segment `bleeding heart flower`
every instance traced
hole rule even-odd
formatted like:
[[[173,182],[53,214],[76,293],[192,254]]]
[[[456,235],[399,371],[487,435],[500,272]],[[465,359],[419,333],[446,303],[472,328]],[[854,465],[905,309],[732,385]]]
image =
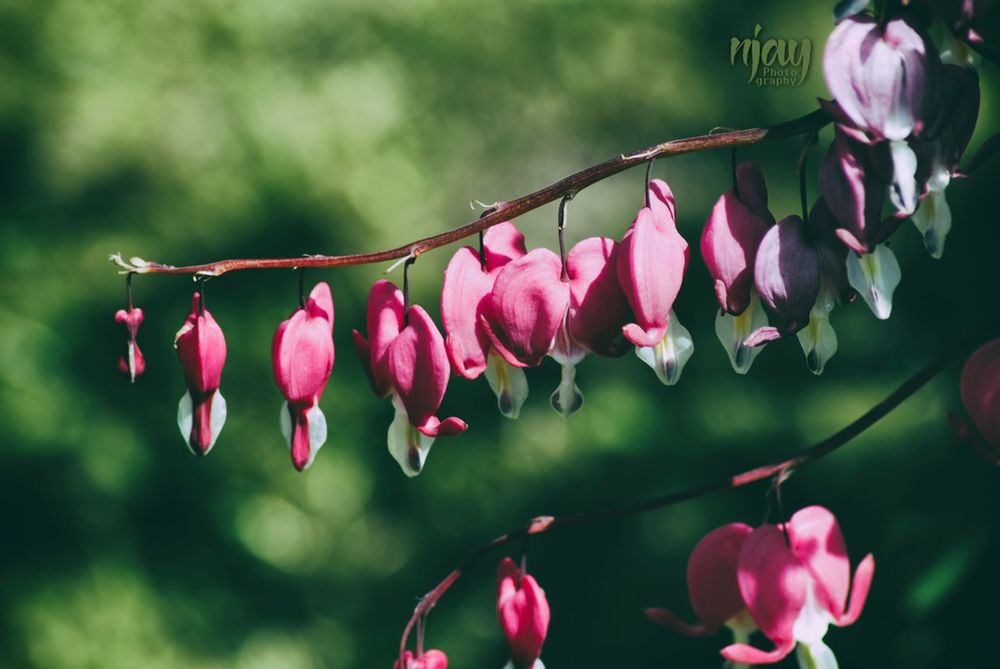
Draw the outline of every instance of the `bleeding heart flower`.
[[[200,456],[207,454],[214,445],[227,417],[227,404],[219,389],[222,371],[226,360],[227,350],[224,334],[208,309],[204,307],[201,294],[197,292],[193,294],[191,311],[176,335],[174,342],[184,373],[187,391],[180,401],[178,411],[178,424],[181,434],[193,454]]]
[[[487,230],[483,240],[482,259],[472,246],[464,246],[455,253],[445,271],[441,303],[442,321],[446,335],[445,346],[453,368],[457,373],[470,380],[485,372],[487,380],[497,397],[500,412],[511,418],[516,418],[528,393],[528,385],[522,369],[509,363],[494,350],[487,329],[483,323],[494,283],[501,269],[509,262],[526,255],[523,236],[511,222],[503,222]]]
[[[761,349],[746,347],[745,340],[753,331],[768,325],[766,313],[760,307],[759,298],[754,289],[754,261],[761,239],[775,220],[767,208],[767,192],[763,176],[758,166],[753,161],[745,161],[736,168],[734,189],[726,192],[718,199],[703,229],[701,239],[701,254],[713,279],[720,310],[716,319],[716,332],[736,373],[745,374]]]
[[[126,309],[119,309],[115,315],[115,321],[124,325],[127,331],[127,337],[125,349],[118,362],[119,371],[130,377],[130,381],[134,383],[135,379],[145,371],[145,362],[144,357],[137,343],[137,332],[144,318],[143,310],[140,308],[130,307]]]
[[[687,623],[668,610],[657,608],[646,609],[645,613],[651,620],[681,634],[692,636],[706,636],[714,634],[724,625],[731,629],[737,642],[746,643],[755,626],[747,611],[741,596],[737,576],[737,564],[740,553],[747,539],[753,531],[751,527],[742,523],[732,523],[716,529],[705,536],[693,549],[687,565],[687,584],[692,607],[700,622],[693,624]]]
[[[450,375],[450,368],[443,338],[427,312],[416,304],[406,312],[402,292],[389,281],[379,280],[373,286],[368,297],[367,318],[369,340],[354,330],[355,346],[377,395],[383,398],[391,393],[396,413],[388,433],[388,448],[407,476],[419,475],[436,436],[456,436],[467,429],[466,422],[452,416],[442,421],[435,416],[443,399]]]
[[[498,599],[497,604],[498,619],[508,644],[512,669],[525,669],[538,668],[540,663],[539,659],[550,621],[550,609],[544,591],[539,586],[535,579],[516,566],[511,558],[504,558],[498,567],[497,580]]]
[[[829,37],[824,52],[823,68],[827,85],[851,123],[872,141],[901,141],[913,134],[920,134],[928,116],[928,108],[937,98],[939,58],[933,46],[926,36],[912,27],[904,19],[892,19],[882,26],[871,16],[857,15],[840,22]]]
[[[490,336],[493,348],[510,364],[518,367],[537,366],[547,354],[562,365],[562,381],[551,399],[553,407],[566,417],[581,406],[583,398],[575,384],[575,366],[590,352],[606,356],[623,355],[628,346],[619,333],[627,315],[627,304],[614,268],[619,246],[611,239],[593,237],[580,242],[567,254],[565,278],[559,256],[546,249],[536,249],[504,266],[497,276],[484,314],[480,321]]]
[[[442,651],[433,649],[424,652],[419,657],[415,657],[413,653],[409,650],[405,651],[402,666],[398,660],[393,664],[393,669],[447,669],[448,663],[447,656]]]
[[[751,664],[774,663],[786,657],[798,642],[800,661],[803,665],[831,669],[837,666],[833,653],[822,641],[829,625],[846,626],[856,621],[864,607],[874,571],[874,558],[869,554],[861,561],[854,575],[852,594],[850,567],[844,540],[836,518],[825,508],[814,506],[799,510],[786,525],[763,525],[754,530],[745,543],[738,559],[737,571],[740,593],[756,625],[774,643],[774,650],[765,651],[745,643],[732,644],[721,651],[729,661]]]
[[[961,157],[973,135],[979,112],[980,96],[978,76],[973,68],[946,64],[942,68],[942,101],[938,124],[925,135],[931,137],[913,141],[917,158],[917,182],[924,185],[920,205],[911,218],[922,235],[928,252],[936,259],[943,255],[945,238],[951,227],[951,212],[945,197],[945,190],[956,173]]]
[[[290,317],[279,325],[272,342],[272,362],[277,385],[285,399],[280,412],[280,423],[284,437],[290,446],[291,460],[297,470],[302,471],[310,466],[327,437],[327,426],[325,417],[318,405],[319,399],[329,380],[334,363],[335,353],[332,333],[334,322],[334,307],[329,285],[321,281],[311,291],[304,305],[293,312]]]
[[[994,339],[978,348],[969,358],[963,368],[961,379],[961,394],[963,403],[972,421],[989,446],[995,449],[1000,449],[1000,339]]]
[[[759,328],[746,339],[746,346],[755,346],[798,331],[809,324],[810,313],[817,299],[820,285],[820,267],[819,254],[814,242],[810,237],[801,218],[795,215],[785,218],[769,229],[760,243],[755,262],[755,286],[762,299],[771,309],[786,321],[782,328],[767,326]]]

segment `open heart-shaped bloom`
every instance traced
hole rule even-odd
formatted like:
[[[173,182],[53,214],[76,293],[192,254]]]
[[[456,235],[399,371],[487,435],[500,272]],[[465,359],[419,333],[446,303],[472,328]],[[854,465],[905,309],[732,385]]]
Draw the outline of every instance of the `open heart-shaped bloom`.
[[[510,364],[494,350],[483,320],[497,275],[506,264],[526,254],[523,235],[511,222],[503,222],[487,230],[483,236],[482,256],[470,246],[464,246],[455,253],[445,270],[441,302],[442,321],[445,332],[445,347],[453,368],[457,373],[470,380],[485,372],[488,383],[496,395],[500,412],[511,418],[516,418],[529,392],[524,370]]]
[[[497,580],[497,612],[500,625],[508,644],[512,669],[530,669],[537,667],[550,621],[550,609],[544,592],[533,577],[524,572],[509,558],[504,558],[498,567]]]
[[[443,338],[431,318],[421,306],[413,305],[406,311],[402,292],[388,280],[378,280],[369,293],[367,308],[368,339],[354,330],[354,344],[378,397],[392,396],[396,414],[388,433],[388,449],[408,476],[419,475],[435,438],[439,436],[454,436],[466,430],[467,424],[459,418],[451,417],[442,421],[435,415],[443,399],[450,375],[450,367]]]
[[[553,407],[565,416],[575,412],[582,403],[582,396],[575,384],[575,366],[590,352],[606,356],[617,356],[625,352],[628,345],[620,335],[628,308],[615,271],[615,262],[618,246],[613,239],[594,237],[583,240],[574,246],[567,255],[565,277],[559,256],[545,248],[536,249],[504,266],[497,276],[481,322],[490,336],[493,348],[511,365],[517,367],[538,366],[547,354],[562,365],[562,381],[551,399]]]
[[[995,449],[1000,449],[1000,339],[994,339],[978,348],[968,359],[963,368],[961,378],[961,395],[963,403],[972,421],[989,446]]]
[[[447,669],[448,663],[447,655],[439,650],[434,649],[423,652],[418,658],[409,650],[405,651],[402,666],[398,659],[393,665],[393,669]]]
[[[325,417],[318,405],[319,399],[329,380],[334,363],[335,352],[332,334],[334,322],[334,307],[329,285],[321,281],[311,291],[303,306],[295,310],[290,317],[279,325],[272,342],[272,361],[276,383],[285,399],[279,417],[283,435],[289,444],[292,462],[297,470],[302,471],[310,466],[327,437],[327,426]]]
[[[222,371],[226,360],[227,350],[224,334],[208,309],[203,306],[201,295],[197,292],[193,294],[191,311],[175,337],[174,344],[184,372],[187,391],[180,401],[178,412],[178,423],[181,433],[192,453],[199,456],[207,454],[215,443],[226,419],[227,411],[226,401],[219,391]]]
[[[854,126],[874,141],[898,141],[921,132],[926,122],[928,109],[937,96],[939,58],[930,40],[903,19],[892,19],[881,26],[872,16],[856,15],[841,21],[830,35],[824,51],[823,66],[826,83],[840,107]]]
[[[726,192],[718,199],[703,228],[700,246],[702,255],[713,281],[720,310],[716,319],[716,333],[728,355],[733,369],[740,374],[746,374],[762,347],[748,347],[745,343],[747,337],[758,328],[768,325],[767,318],[754,287],[754,262],[760,241],[775,221],[767,207],[767,191],[763,175],[754,161],[745,161],[736,166],[734,188]]]
[[[829,625],[846,626],[856,621],[864,607],[874,571],[874,558],[869,554],[863,559],[854,574],[852,587],[849,561],[843,536],[835,517],[825,508],[814,506],[799,510],[785,525],[763,525],[754,530],[745,543],[738,559],[737,571],[740,593],[754,622],[775,646],[773,650],[763,650],[745,643],[732,644],[722,649],[722,655],[730,661],[751,664],[773,663],[785,658],[799,643],[799,653],[812,661],[808,665],[826,669],[838,666],[832,652],[822,641]]]
[[[687,565],[687,584],[692,607],[700,622],[694,624],[686,623],[673,613],[662,608],[649,608],[644,612],[651,620],[672,630],[688,636],[705,636],[715,634],[724,624],[732,630],[737,641],[745,642],[755,627],[746,609],[739,588],[737,576],[737,565],[740,553],[747,539],[753,531],[751,527],[742,523],[730,523],[712,531],[699,541],[692,552]]]
[[[138,330],[144,318],[143,309],[130,306],[126,309],[121,309],[116,312],[115,317],[116,322],[124,325],[127,332],[127,337],[124,351],[120,357],[118,363],[119,370],[130,378],[130,381],[134,383],[136,378],[145,371],[145,362],[144,357],[137,343],[137,336]]]

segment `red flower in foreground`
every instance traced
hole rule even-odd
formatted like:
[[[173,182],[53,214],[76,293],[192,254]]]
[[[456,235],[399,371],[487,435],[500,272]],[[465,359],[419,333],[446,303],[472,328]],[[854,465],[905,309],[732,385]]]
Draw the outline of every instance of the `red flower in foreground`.
[[[225,338],[221,329],[209,311],[202,304],[202,296],[197,292],[193,295],[191,311],[175,337],[174,345],[182,365],[188,390],[179,402],[178,423],[181,433],[192,452],[200,456],[208,453],[216,441],[225,421],[227,413],[226,401],[218,390],[227,353]]]
[[[428,650],[416,658],[411,651],[407,650],[404,654],[402,667],[398,659],[393,665],[393,669],[447,669],[448,663],[447,657],[442,651],[436,650]]]
[[[325,417],[317,404],[332,372],[335,354],[332,332],[334,321],[334,307],[329,285],[321,281],[311,291],[304,305],[279,325],[272,342],[272,360],[276,384],[286,400],[279,415],[282,432],[290,447],[292,463],[299,472],[310,466],[327,437],[327,426]]]
[[[403,293],[388,280],[378,280],[369,293],[367,308],[367,339],[355,329],[353,342],[375,392],[380,397],[392,396],[396,414],[388,433],[388,448],[407,476],[415,476],[421,472],[435,437],[457,435],[467,430],[467,424],[459,418],[451,417],[441,420],[435,415],[441,405],[450,376],[450,367],[443,339],[432,319],[422,307],[413,304],[406,314]]]
[[[753,531],[740,552],[737,569],[740,594],[756,625],[774,643],[774,650],[765,651],[745,643],[732,644],[722,650],[723,657],[733,662],[752,664],[774,663],[784,658],[799,644],[799,653],[807,662],[805,666],[830,668],[838,666],[832,652],[822,641],[829,625],[846,626],[852,624],[862,612],[873,576],[874,560],[870,553],[861,561],[854,575],[852,592],[849,560],[843,536],[835,517],[825,508],[813,506],[798,511],[785,525],[762,525]]]
[[[537,666],[550,621],[550,609],[544,592],[539,586],[535,579],[516,566],[512,559],[504,558],[498,567],[497,582],[498,596],[497,607],[498,619],[508,643],[511,662],[514,669],[530,669]]]
[[[969,358],[963,368],[961,379],[961,394],[963,403],[973,423],[989,445],[1000,450],[1000,339],[994,339],[978,348]]]

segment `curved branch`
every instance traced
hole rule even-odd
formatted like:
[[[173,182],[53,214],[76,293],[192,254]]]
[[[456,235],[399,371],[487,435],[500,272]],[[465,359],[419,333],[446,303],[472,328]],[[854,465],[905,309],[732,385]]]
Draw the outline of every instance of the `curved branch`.
[[[459,566],[421,599],[404,629],[399,648],[400,666],[405,666],[402,660],[410,633],[419,618],[426,615],[468,568],[477,563],[494,548],[520,540],[529,535],[542,534],[554,528],[585,524],[613,518],[635,515],[667,507],[715,492],[736,488],[776,476],[784,477],[794,470],[816,461],[842,447],[886,416],[942,371],[957,354],[967,348],[968,341],[962,339],[940,356],[907,379],[891,393],[857,419],[827,438],[785,459],[756,467],[736,474],[723,476],[695,486],[622,506],[561,516],[537,516],[526,526],[500,535],[477,549],[461,562]]]
[[[658,158],[715,149],[751,145],[817,131],[832,120],[824,109],[818,109],[808,114],[776,125],[718,133],[668,141],[610,159],[584,169],[542,189],[508,202],[498,202],[483,216],[462,226],[394,248],[367,253],[335,256],[313,255],[291,258],[255,259],[230,259],[197,265],[179,266],[166,265],[137,258],[126,259],[116,254],[109,259],[125,273],[192,274],[216,276],[236,270],[344,266],[376,263],[407,257],[415,257],[425,252],[457,241],[524,214],[570,194],[574,194],[591,185],[629,168]]]

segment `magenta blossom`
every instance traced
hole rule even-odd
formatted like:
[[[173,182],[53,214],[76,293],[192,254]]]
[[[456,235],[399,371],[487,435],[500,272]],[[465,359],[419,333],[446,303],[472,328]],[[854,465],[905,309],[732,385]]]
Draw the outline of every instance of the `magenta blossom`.
[[[541,664],[539,659],[546,636],[550,620],[550,610],[544,591],[539,586],[535,579],[516,566],[512,559],[504,558],[499,565],[497,575],[497,588],[498,592],[497,609],[498,619],[508,644],[512,669],[531,669]]]
[[[679,321],[673,311],[673,304],[679,292],[688,261],[689,246],[676,229],[674,196],[668,185],[663,180],[651,180],[648,187],[645,206],[641,208],[621,241],[617,264],[617,275],[635,320],[626,324],[622,331],[627,340],[636,345],[636,355],[651,367],[664,384],[671,385],[677,382],[687,361],[693,353],[693,341],[689,333]]]
[[[969,358],[963,368],[961,378],[961,395],[964,406],[972,421],[989,446],[995,449],[1000,449],[1000,339],[994,339],[978,348]]]
[[[503,267],[526,254],[523,236],[511,222],[504,222],[486,230],[483,241],[482,256],[470,246],[464,246],[455,253],[445,270],[441,304],[442,321],[446,335],[445,347],[454,370],[467,379],[474,379],[484,372],[491,387],[496,395],[500,412],[511,418],[516,418],[529,391],[523,369],[512,365],[494,350],[487,328],[483,322],[496,278]]]
[[[279,325],[272,342],[272,358],[275,380],[285,400],[280,413],[280,422],[283,434],[290,447],[292,463],[299,472],[310,466],[327,437],[327,426],[325,417],[318,405],[319,399],[329,380],[334,363],[335,353],[332,333],[334,322],[334,307],[329,285],[321,281],[311,291],[303,306],[293,312],[290,317]]]
[[[627,314],[627,304],[614,270],[618,246],[612,239],[593,237],[579,242],[567,255],[565,277],[559,256],[545,248],[536,249],[504,266],[497,276],[481,322],[489,334],[494,350],[513,367],[538,366],[547,354],[562,365],[562,381],[551,399],[553,407],[565,416],[575,412],[583,402],[582,396],[575,384],[575,366],[590,352],[606,356],[619,356],[628,348],[620,333]]]
[[[696,624],[686,623],[670,611],[658,608],[646,609],[645,614],[653,621],[679,633],[690,636],[705,636],[714,634],[724,625],[732,630],[737,641],[744,642],[755,628],[742,599],[737,578],[737,564],[740,553],[747,539],[753,531],[751,527],[742,523],[730,523],[714,530],[699,541],[692,552],[687,565],[687,584],[692,607],[699,620]]]
[[[745,643],[732,644],[722,650],[723,657],[735,663],[764,664],[777,662],[785,657],[799,644],[799,654],[804,666],[832,668],[837,666],[833,653],[822,641],[829,625],[846,626],[856,621],[864,607],[874,571],[874,558],[869,554],[861,561],[854,575],[852,594],[850,566],[845,543],[836,518],[825,508],[814,506],[799,510],[785,525],[763,525],[754,530],[745,543],[739,557],[737,569],[740,593],[754,622],[775,647],[766,651]]]
[[[827,85],[853,126],[871,141],[901,141],[913,134],[919,135],[925,124],[929,105],[936,100],[937,93],[939,58],[931,42],[902,19],[892,19],[882,26],[873,18],[863,14],[840,21],[829,37],[824,52],[823,68]]]
[[[763,175],[754,161],[744,161],[736,169],[733,189],[719,197],[703,229],[700,244],[702,256],[713,279],[720,310],[716,318],[716,333],[727,352],[733,369],[740,374],[748,372],[754,359],[761,349],[745,346],[746,338],[757,329],[768,325],[767,318],[754,287],[754,261],[760,241],[775,221],[767,207],[767,191]]]
[[[184,372],[187,391],[180,401],[178,412],[178,424],[183,438],[192,452],[198,456],[206,455],[214,445],[223,426],[227,415],[226,401],[219,391],[222,371],[226,360],[227,350],[224,334],[208,309],[203,306],[201,294],[197,292],[193,294],[191,311],[175,337],[174,344]]]
[[[405,651],[402,666],[398,659],[393,665],[393,669],[447,669],[448,665],[448,660],[446,654],[439,650],[433,649],[423,652],[419,657],[415,657],[413,653],[409,650]]]
[[[354,339],[356,349],[377,395],[382,398],[391,395],[396,412],[388,433],[388,449],[408,476],[419,475],[436,436],[456,436],[467,429],[466,422],[452,416],[442,421],[435,415],[444,397],[450,374],[450,368],[444,341],[434,322],[422,307],[413,304],[406,313],[402,292],[388,280],[379,280],[373,286],[368,297],[367,314],[368,340],[355,330]]]
[[[118,362],[119,371],[130,377],[130,381],[134,383],[135,379],[145,371],[145,362],[144,357],[137,343],[137,332],[144,318],[144,314],[141,308],[130,307],[126,309],[119,309],[115,315],[115,321],[124,325],[127,331],[127,337],[125,349]]]

